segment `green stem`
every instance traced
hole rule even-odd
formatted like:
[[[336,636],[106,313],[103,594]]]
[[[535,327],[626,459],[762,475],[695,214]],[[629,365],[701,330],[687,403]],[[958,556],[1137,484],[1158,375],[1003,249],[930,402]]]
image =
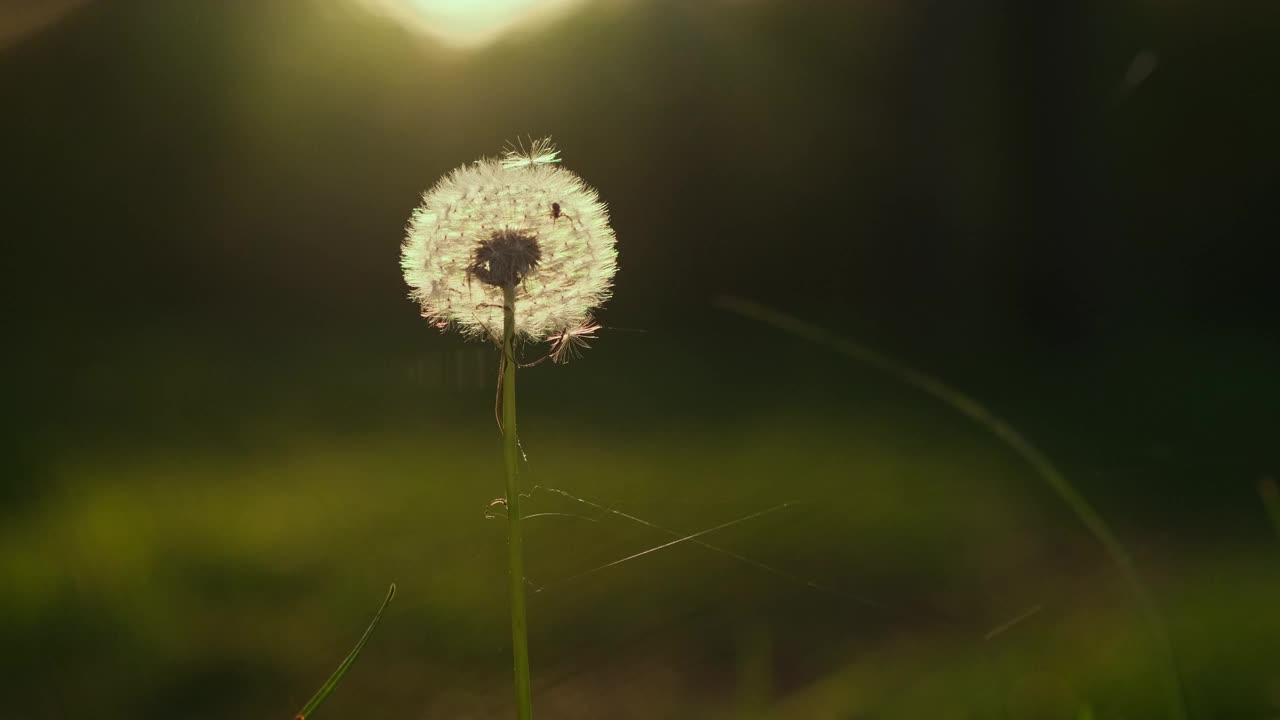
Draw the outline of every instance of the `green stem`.
[[[503,288],[504,297],[502,427],[506,476],[506,506],[509,524],[508,556],[510,605],[517,713],[518,720],[532,720],[530,669],[528,655],[527,619],[525,603],[523,544],[521,529],[520,495],[517,481],[518,459],[516,413],[516,364],[513,352],[515,293],[514,287]]]

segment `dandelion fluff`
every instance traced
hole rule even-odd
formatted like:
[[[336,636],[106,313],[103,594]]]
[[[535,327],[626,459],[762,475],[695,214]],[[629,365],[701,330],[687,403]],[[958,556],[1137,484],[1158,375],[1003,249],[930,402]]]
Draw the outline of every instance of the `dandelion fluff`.
[[[559,165],[558,151],[548,140],[534,142],[528,151],[509,150],[502,159],[482,159],[454,170],[423,195],[423,202],[411,216],[401,254],[401,264],[412,298],[420,304],[424,316],[440,327],[454,326],[469,336],[490,338],[501,343],[503,287],[514,287],[516,300],[515,333],[528,341],[560,337],[591,325],[591,312],[609,297],[616,265],[615,239],[604,202],[575,174]]]

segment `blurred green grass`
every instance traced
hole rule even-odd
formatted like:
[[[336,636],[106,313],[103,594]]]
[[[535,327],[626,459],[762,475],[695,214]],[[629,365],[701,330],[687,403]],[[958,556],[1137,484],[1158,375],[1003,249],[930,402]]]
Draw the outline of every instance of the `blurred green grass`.
[[[669,344],[632,357],[643,339],[619,337],[619,344],[567,369],[541,367],[527,373],[524,429],[530,513],[565,513],[531,519],[528,528],[531,635],[537,704],[549,717],[1081,717],[1149,717],[1158,714],[1157,671],[1129,596],[1094,542],[1007,450],[943,409],[872,377],[832,383],[837,364],[815,352],[783,363],[748,360],[709,366],[696,348]],[[122,347],[116,363],[103,360],[67,394],[87,405],[79,427],[43,428],[40,492],[8,511],[0,538],[0,620],[13,665],[6,672],[17,717],[284,717],[306,700],[354,641],[390,581],[401,589],[375,638],[318,717],[502,717],[510,707],[502,523],[484,519],[487,505],[502,494],[499,437],[491,417],[491,352],[443,342],[422,351],[356,349],[324,354],[307,369],[168,350],[155,357]],[[1142,521],[1118,494],[1100,503],[1128,542],[1168,619],[1196,717],[1262,717],[1280,710],[1280,582],[1275,541],[1180,535]],[[687,534],[785,503],[795,505],[699,538],[778,570],[773,573],[687,542],[597,572],[581,573],[672,540],[661,532],[533,486],[552,487]],[[101,374],[115,377],[131,405],[85,400],[85,388],[102,390]],[[1071,419],[1037,417],[1049,428]]]

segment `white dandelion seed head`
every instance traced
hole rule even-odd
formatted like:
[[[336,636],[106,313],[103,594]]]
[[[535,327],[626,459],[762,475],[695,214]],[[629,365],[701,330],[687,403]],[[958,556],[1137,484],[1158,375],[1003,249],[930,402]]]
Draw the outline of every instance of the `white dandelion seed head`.
[[[523,339],[540,340],[589,326],[590,313],[609,297],[616,268],[615,236],[609,224],[606,206],[582,179],[559,165],[558,152],[548,139],[532,143],[528,151],[509,150],[503,160],[483,159],[454,170],[423,195],[423,204],[412,213],[401,254],[401,266],[412,298],[420,304],[423,316],[438,327],[453,326],[469,336],[501,339],[503,319],[503,285],[515,288],[515,330]]]

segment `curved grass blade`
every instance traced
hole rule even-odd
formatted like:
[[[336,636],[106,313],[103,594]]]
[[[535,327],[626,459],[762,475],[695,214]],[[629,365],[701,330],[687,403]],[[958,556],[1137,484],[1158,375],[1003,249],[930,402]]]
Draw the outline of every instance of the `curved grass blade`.
[[[1280,538],[1280,487],[1275,478],[1267,476],[1262,478],[1258,482],[1258,491],[1277,537]]]
[[[396,585],[392,583],[383,602],[362,636],[346,657],[316,693],[295,716],[295,720],[307,720],[311,715],[337,687],[346,673],[354,662],[382,618],[383,614],[396,592]]]
[[[997,416],[976,400],[932,376],[808,322],[747,299],[727,295],[716,298],[715,303],[720,308],[831,349],[840,354],[879,370],[930,395],[985,428],[1028,463],[1101,545],[1128,585],[1145,620],[1163,670],[1162,674],[1168,715],[1175,720],[1184,720],[1187,716],[1182,689],[1171,641],[1162,618],[1150,593],[1139,577],[1128,552],[1108,524],[1079,491],[1039,448],[1034,445],[1009,423]]]

